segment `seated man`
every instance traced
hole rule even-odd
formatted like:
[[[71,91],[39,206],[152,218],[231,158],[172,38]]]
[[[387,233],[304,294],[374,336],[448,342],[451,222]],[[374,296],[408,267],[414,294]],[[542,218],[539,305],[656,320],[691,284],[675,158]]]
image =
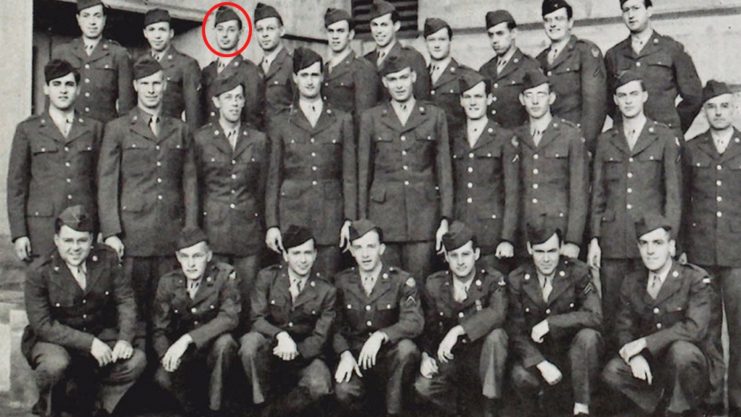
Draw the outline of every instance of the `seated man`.
[[[557,224],[544,215],[527,225],[527,249],[532,258],[509,275],[509,333],[512,340],[512,350],[516,357],[512,370],[513,382],[528,415],[547,415],[551,410],[533,400],[537,394],[548,404],[558,405],[559,395],[568,395],[566,384],[559,384],[565,375],[570,376],[574,415],[588,416],[592,390],[599,370],[599,358],[602,345],[600,330],[602,321],[601,302],[592,285],[589,269],[583,262],[560,255],[563,239]]]
[[[339,362],[335,375],[335,392],[342,414],[356,416],[360,411],[369,412],[367,394],[380,401],[374,404],[385,404],[385,410],[389,416],[400,415],[407,405],[419,356],[419,350],[412,340],[420,335],[425,325],[415,280],[410,274],[395,267],[382,264],[381,257],[385,249],[381,229],[368,220],[352,222],[350,229],[350,250],[358,265],[339,273],[336,277],[338,315],[333,344],[335,353],[339,356]]]
[[[40,397],[32,412],[42,416],[56,415],[59,411],[56,394],[52,405],[52,391],[65,393],[65,386],[60,382],[71,376],[80,388],[75,407],[80,414],[103,416],[114,412],[119,401],[142,373],[146,365],[145,352],[132,346],[135,331],[136,313],[133,290],[120,265],[116,253],[105,245],[94,245],[94,219],[84,206],[76,205],[63,210],[55,222],[53,240],[57,250],[30,271],[25,287],[25,301],[29,323],[23,334],[22,351],[33,370]]]
[[[314,270],[317,253],[315,239],[310,230],[300,226],[290,225],[282,235],[284,264],[271,266],[260,271],[255,286],[251,292],[251,312],[252,330],[240,339],[240,357],[247,377],[251,385],[253,403],[263,406],[261,416],[292,416],[307,412],[331,392],[331,374],[325,362],[325,353],[329,336],[335,317],[335,289],[327,282],[319,278],[320,274]]]
[[[616,335],[620,345],[619,356],[612,359],[604,369],[602,377],[610,387],[628,397],[644,412],[651,415],[684,416],[694,415],[709,385],[707,358],[701,347],[708,331],[711,314],[712,287],[711,279],[705,271],[693,265],[673,261],[676,250],[670,222],[662,216],[651,214],[636,222],[636,235],[644,268],[626,276],[622,286],[615,327]]]
[[[425,310],[425,329],[421,338],[422,358],[420,373],[415,384],[416,391],[426,404],[433,404],[442,415],[494,416],[499,414],[499,404],[494,403],[501,397],[502,381],[507,353],[507,336],[503,329],[507,307],[507,296],[504,276],[493,267],[475,268],[481,254],[474,232],[463,223],[455,221],[442,239],[449,270],[433,274],[427,280],[423,299]]]
[[[236,342],[230,333],[237,327],[241,304],[233,267],[227,264],[212,262],[212,254],[206,234],[199,228],[185,227],[178,238],[176,256],[181,268],[161,276],[155,298],[153,324],[153,337],[154,349],[160,360],[160,366],[155,375],[156,382],[175,396],[188,417],[202,417],[208,415],[218,415],[223,406],[222,395],[225,379],[235,358],[237,347]],[[208,392],[208,399],[203,398],[202,392]]]

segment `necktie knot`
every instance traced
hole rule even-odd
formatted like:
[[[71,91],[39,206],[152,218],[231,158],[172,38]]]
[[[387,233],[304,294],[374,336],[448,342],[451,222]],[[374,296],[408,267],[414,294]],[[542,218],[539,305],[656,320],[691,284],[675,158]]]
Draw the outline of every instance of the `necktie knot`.
[[[149,125],[151,129],[155,136],[158,136],[159,132],[159,117],[157,116],[152,116],[150,119]]]

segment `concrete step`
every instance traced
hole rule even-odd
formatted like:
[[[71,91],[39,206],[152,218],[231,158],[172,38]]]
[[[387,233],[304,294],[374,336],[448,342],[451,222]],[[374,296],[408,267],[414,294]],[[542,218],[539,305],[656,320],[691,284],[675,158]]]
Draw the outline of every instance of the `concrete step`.
[[[0,396],[9,407],[29,409],[37,399],[37,393],[33,377],[33,373],[26,360],[21,353],[20,348],[21,339],[23,331],[28,322],[23,302],[23,297],[20,291],[1,290],[0,295]]]

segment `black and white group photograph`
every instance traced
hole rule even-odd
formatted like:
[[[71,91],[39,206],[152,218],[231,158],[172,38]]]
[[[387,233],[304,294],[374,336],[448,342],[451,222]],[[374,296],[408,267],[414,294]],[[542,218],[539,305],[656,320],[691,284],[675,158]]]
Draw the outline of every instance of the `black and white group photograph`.
[[[2,0],[0,8],[0,172],[0,302],[0,417],[741,417],[741,97],[741,0]]]

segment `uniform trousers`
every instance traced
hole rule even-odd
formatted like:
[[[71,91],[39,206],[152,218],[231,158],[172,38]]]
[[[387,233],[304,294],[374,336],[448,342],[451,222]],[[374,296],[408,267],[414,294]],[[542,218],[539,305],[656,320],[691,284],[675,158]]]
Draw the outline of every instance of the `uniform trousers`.
[[[327,245],[317,245],[317,257],[313,269],[321,275],[319,276],[328,282],[333,283],[335,275],[339,271],[342,259],[341,250],[338,245],[339,241],[335,244]]]
[[[160,277],[173,270],[177,267],[177,262],[174,255],[167,256],[138,257],[130,256],[124,256],[123,263],[125,274],[129,277],[133,287],[137,308],[137,314],[138,324],[137,335],[142,336],[146,335],[147,346],[151,346],[151,321],[153,309],[152,308]]]
[[[614,329],[614,321],[618,311],[620,298],[621,288],[624,278],[633,271],[643,266],[640,258],[618,259],[607,259],[603,257],[601,261],[601,266],[599,272],[601,287],[601,292],[603,316],[603,326],[606,343],[606,351],[609,355],[616,353],[619,348]]]
[[[214,254],[214,261],[226,263],[231,265],[235,268],[237,280],[241,298],[241,308],[239,326],[235,334],[242,334],[248,331],[250,321],[249,317],[250,311],[250,293],[253,287],[260,265],[260,258],[258,254],[245,256],[237,256],[221,254]]]
[[[96,405],[109,413],[113,412],[121,399],[140,376],[146,367],[146,358],[144,352],[138,349],[134,349],[133,354],[129,359],[120,361],[101,367],[90,353],[68,349],[59,345],[45,342],[37,342],[31,349],[29,361],[34,373],[35,380],[39,393],[39,401],[34,409],[45,415],[51,415],[58,410],[52,408],[52,393],[60,382],[72,379],[79,389],[76,401],[89,401],[93,397],[92,404],[79,405],[82,408],[92,410]],[[112,349],[115,345],[116,341],[106,342]]]
[[[432,267],[435,254],[435,241],[422,241],[420,242],[391,242],[385,243],[386,248],[382,258],[383,262],[388,265],[398,267],[405,271],[410,273],[417,283],[419,288],[424,288],[425,279],[434,272]]]
[[[732,311],[728,307],[735,306],[736,316],[732,319],[728,315],[729,336],[731,332],[731,325],[736,324],[736,331],[741,332],[741,326],[739,322],[741,318],[738,308],[741,301],[741,286],[738,282],[741,278],[741,268],[726,268],[707,266],[701,267],[713,276],[711,314],[707,334],[704,340],[703,350],[708,360],[708,369],[710,388],[705,400],[705,404],[720,408],[724,406],[725,398],[725,379],[726,367],[721,336],[723,323],[723,306],[725,301],[727,314]],[[741,375],[741,364],[738,357],[734,357],[737,367],[735,372],[731,371],[728,378],[729,392],[733,387],[732,383],[735,383],[736,400],[735,407],[741,406],[741,383],[738,379]],[[741,343],[741,333],[733,333],[735,337],[729,342],[729,347],[733,347],[735,343]],[[731,285],[727,295],[723,294],[722,289],[724,281]],[[736,294],[732,291],[735,284]]]
[[[494,329],[487,337],[471,344],[462,344],[460,340],[453,351],[454,359],[446,363],[437,360],[438,372],[429,379],[419,374],[415,383],[415,390],[422,401],[422,405],[431,404],[439,411],[455,415],[491,416],[492,410],[488,409],[491,405],[489,400],[501,398],[503,377],[506,362],[508,338],[506,332],[502,329]]]
[[[662,393],[666,392],[668,399],[667,411],[681,413],[696,408],[702,401],[708,386],[708,370],[706,357],[697,345],[684,341],[673,342],[661,355],[654,357],[647,356],[653,379],[651,385],[634,377],[630,367],[621,357],[615,357],[609,362],[603,371],[602,378],[611,388],[625,395],[646,413],[654,412],[662,400]]]

